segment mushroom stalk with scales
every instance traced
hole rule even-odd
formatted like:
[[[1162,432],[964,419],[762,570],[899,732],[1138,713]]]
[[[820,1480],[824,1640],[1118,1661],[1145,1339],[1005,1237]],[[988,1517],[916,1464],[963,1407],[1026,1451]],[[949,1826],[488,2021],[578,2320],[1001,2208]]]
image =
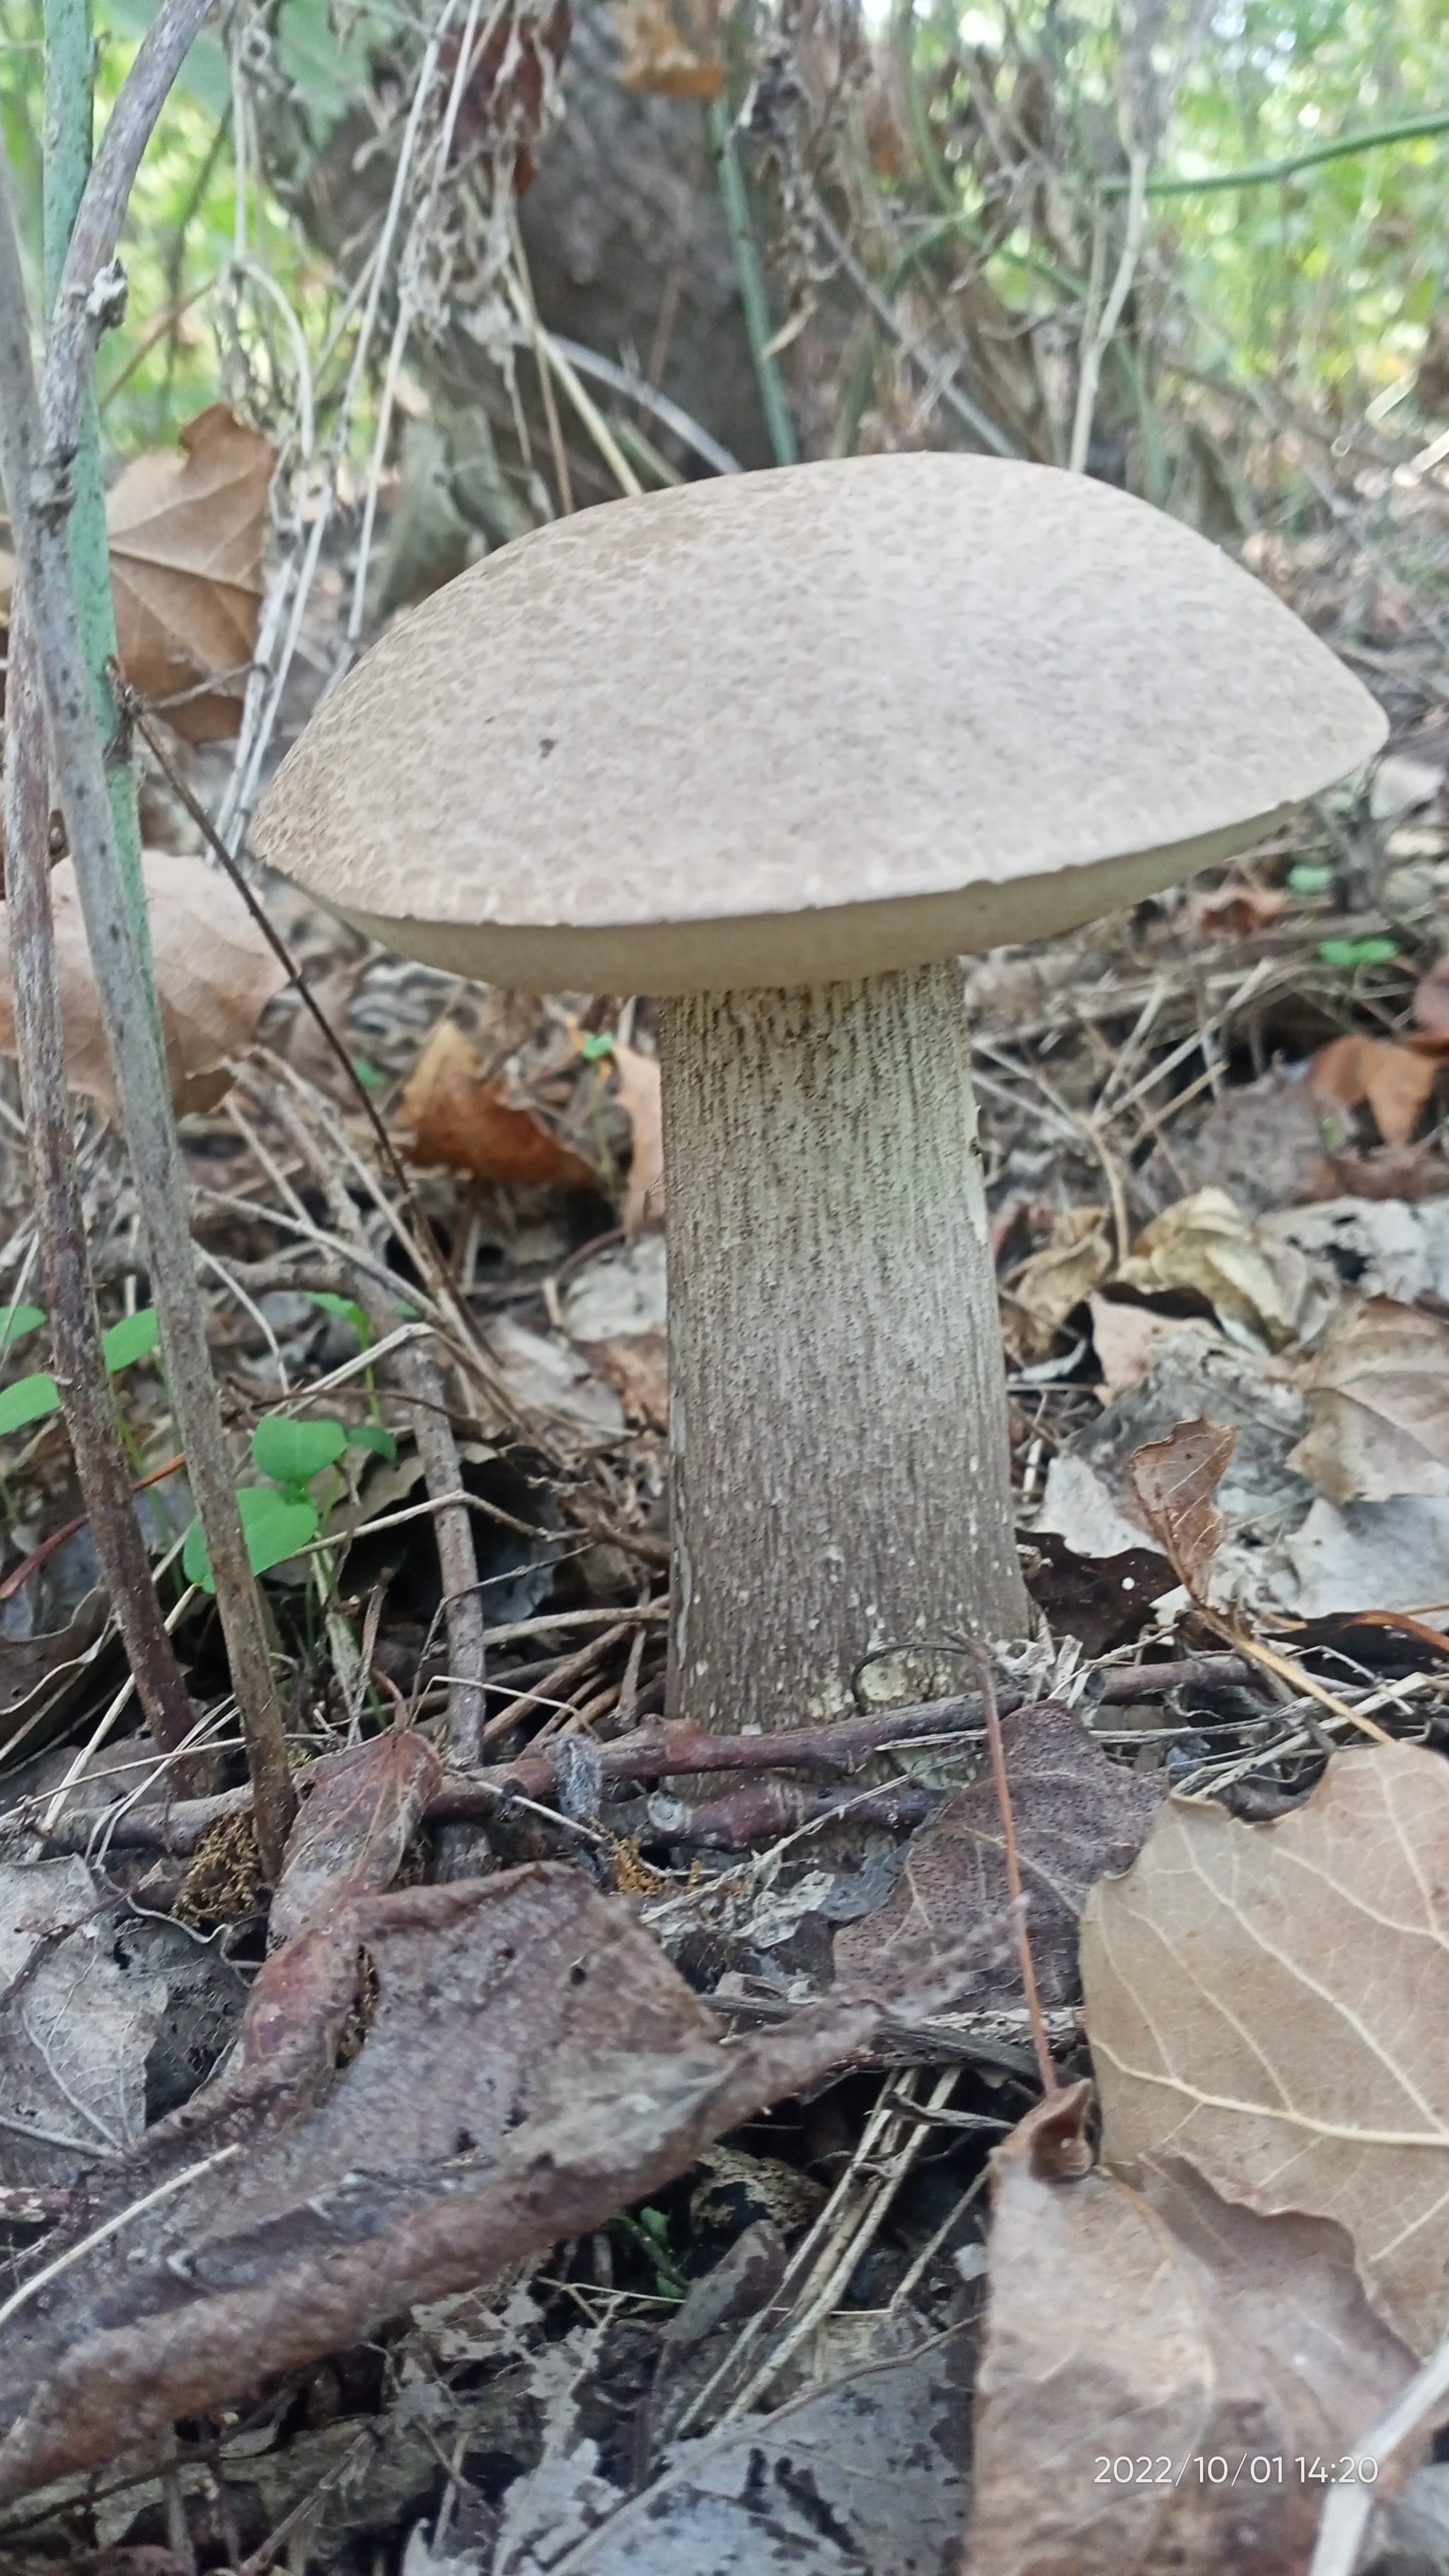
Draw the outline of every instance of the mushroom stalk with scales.
[[[879,1694],[919,1695],[958,1670],[931,1666],[932,1639],[1020,1635],[1028,1619],[1013,1537],[1002,1363],[956,954],[1048,935],[1129,904],[1268,835],[1296,802],[1356,769],[1382,741],[1384,721],[1364,689],[1280,602],[1205,540],[1120,491],[1040,466],[936,453],[839,461],[681,487],[555,521],[474,567],[390,630],[316,716],[265,798],[253,837],[262,855],[384,946],[515,988],[661,995],[669,1273],[674,1562],[671,1711],[720,1732],[799,1725],[849,1706],[852,1671],[880,1646],[921,1646],[870,1668]]]

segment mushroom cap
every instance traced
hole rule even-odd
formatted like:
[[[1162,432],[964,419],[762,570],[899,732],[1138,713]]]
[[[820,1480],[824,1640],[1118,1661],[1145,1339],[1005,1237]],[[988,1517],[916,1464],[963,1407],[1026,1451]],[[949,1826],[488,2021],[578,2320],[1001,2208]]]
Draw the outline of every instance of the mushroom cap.
[[[1361,765],[1383,740],[1384,718],[1364,688],[1275,596],[1200,535],[1122,491],[1050,468],[971,455],[916,453],[827,462],[678,487],[552,522],[477,564],[396,623],[316,714],[260,806],[252,840],[265,858],[375,940],[439,966],[517,988],[669,992],[827,983],[1060,931],[1134,901],[1265,836],[1295,803]]]

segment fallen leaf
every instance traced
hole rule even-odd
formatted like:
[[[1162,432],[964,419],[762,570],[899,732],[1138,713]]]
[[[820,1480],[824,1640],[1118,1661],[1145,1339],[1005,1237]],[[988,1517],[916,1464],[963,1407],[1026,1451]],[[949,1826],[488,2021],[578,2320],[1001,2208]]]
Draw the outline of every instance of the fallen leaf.
[[[1087,2026],[1102,2103],[1104,2163],[1130,2178],[1143,2159],[1169,2151],[1190,2161],[1224,2197],[1268,2215],[1290,2209],[1337,2220],[1352,2236],[1358,2269],[1378,2313],[1421,2356],[1437,2345],[1449,2320],[1449,2060],[1442,2043],[1449,1997],[1449,1763],[1418,1746],[1399,1744],[1332,1756],[1310,1799],[1272,1824],[1244,1825],[1214,1803],[1168,1802],[1127,1875],[1095,1886],[1083,1911],[1081,1940]]]
[[[1418,1308],[1381,1295],[1352,1302],[1332,1327],[1318,1358],[1308,1392],[1311,1411],[1310,1429],[1289,1457],[1289,1465],[1312,1480],[1336,1504],[1386,1501],[1401,1496],[1441,1497],[1449,1495],[1449,1325]]]
[[[1134,1640],[1149,1622],[1155,1600],[1173,1589],[1173,1578],[1164,1557],[1140,1543],[1116,1555],[1089,1557],[1073,1552],[1056,1531],[1041,1530],[1032,1536],[1037,1569],[1027,1571],[1028,1588],[1054,1634],[1077,1639],[1085,1656],[1096,1657]]]
[[[571,1272],[560,1294],[561,1311],[569,1336],[581,1343],[628,1341],[664,1328],[667,1320],[667,1256],[663,1231],[655,1230],[622,1245],[614,1242]]]
[[[956,2576],[968,2489],[971,2332],[959,2327],[895,2358],[816,2387],[769,2414],[728,2423],[704,2438],[673,2443],[659,2474],[630,2496],[597,2476],[598,2447],[566,2420],[537,2470],[516,2481],[505,2496],[493,2576],[544,2576],[567,2545],[567,2566],[579,2576],[719,2576],[748,2569],[750,2576]]]
[[[232,736],[239,730],[246,679],[256,646],[262,591],[267,502],[277,452],[264,435],[240,422],[226,404],[215,404],[180,430],[180,448],[145,452],[126,466],[107,496],[107,514],[119,655],[127,679],[143,698],[158,706],[175,732],[195,743]]]
[[[689,2169],[709,2142],[773,2101],[813,2083],[878,2032],[887,2011],[928,2012],[941,1983],[928,1961],[894,1999],[838,1993],[773,2032],[727,2036],[622,1902],[601,1898],[573,1868],[542,1864],[494,1876],[358,1899],[274,1954],[257,1977],[229,2069],[105,2173],[85,2222],[46,2249],[73,2255],[39,2300],[21,2299],[0,2330],[0,2500],[168,2433],[173,2420],[234,2402],[264,2375],[286,2373],[365,2335],[412,2304],[470,2287],[564,2236],[586,2234]],[[338,2062],[344,2031],[355,2052]]]
[[[399,1116],[410,1132],[409,1152],[419,1166],[443,1165],[493,1185],[604,1190],[599,1170],[552,1131],[526,1100],[510,1096],[506,1078],[486,1078],[478,1049],[455,1023],[443,1019],[434,1030],[401,1096]]]
[[[1441,957],[1419,981],[1412,1005],[1413,1017],[1420,1028],[1437,1036],[1449,1037],[1449,957]]]
[[[659,1059],[616,1041],[610,1054],[616,1073],[616,1098],[632,1123],[633,1150],[627,1182],[624,1212],[625,1235],[634,1235],[647,1223],[661,1219],[664,1206],[664,1184],[661,1079]]]
[[[666,1330],[658,1328],[623,1341],[579,1344],[598,1373],[618,1392],[627,1420],[663,1433],[668,1428],[668,1346]]]
[[[172,1098],[178,1115],[213,1107],[231,1086],[225,1060],[249,1049],[265,1006],[286,981],[286,973],[227,877],[201,859],[147,851],[143,869]],[[64,860],[53,869],[50,880],[69,1087],[92,1098],[113,1121],[119,1114],[72,862]],[[8,959],[0,959],[0,1053],[15,1053],[14,1007]]]
[[[1244,1324],[1276,1351],[1294,1340],[1298,1329],[1298,1281],[1283,1275],[1234,1201],[1221,1189],[1209,1186],[1178,1202],[1146,1228],[1116,1275],[1122,1284],[1145,1294],[1193,1290],[1207,1300],[1223,1321]]]
[[[1449,1051],[1449,1038],[1431,1036],[1412,1037],[1401,1043],[1353,1033],[1330,1042],[1313,1057],[1308,1078],[1317,1096],[1349,1108],[1368,1103],[1385,1144],[1402,1145],[1410,1142],[1429,1103]]]
[[[1048,2004],[1069,2002],[1078,1993],[1077,1920],[1089,1887],[1105,1871],[1125,1868],[1140,1846],[1164,1794],[1162,1784],[1112,1764],[1065,1705],[1045,1700],[1002,1720],[1018,1856],[1028,1903],[1027,1927],[1041,2000]],[[839,1929],[833,1950],[838,1973],[860,1975],[903,1939],[931,1938],[944,1954],[993,1917],[1009,1924],[1011,1903],[995,1782],[985,1769],[931,1824],[913,1837],[893,1890],[881,1908]],[[1021,1983],[1014,1941],[1007,1940],[987,1991],[973,1986],[972,2004],[987,2009],[1020,2001]]]
[[[1390,753],[1379,761],[1370,785],[1370,812],[1375,821],[1384,821],[1430,805],[1436,801],[1444,785],[1445,769],[1441,762],[1432,762],[1406,754]]]
[[[393,1727],[366,1743],[326,1757],[313,1766],[309,1789],[287,1842],[282,1876],[270,1906],[268,1941],[274,1949],[321,1922],[340,1900],[381,1892],[391,1885],[420,1823],[424,1807],[441,1783],[442,1765],[430,1742],[412,1729]]]
[[[1055,1219],[1050,1241],[1007,1275],[1001,1286],[1002,1327],[1009,1354],[1019,1365],[1033,1365],[1049,1355],[1069,1314],[1109,1277],[1115,1264],[1106,1211],[1093,1205],[1068,1210]]]
[[[1161,1315],[1151,1307],[1117,1302],[1095,1294],[1089,1299],[1094,1349],[1103,1374],[1097,1392],[1104,1407],[1145,1382],[1154,1356],[1161,1343],[1193,1327],[1193,1318]]]
[[[1207,935],[1238,937],[1250,936],[1273,923],[1288,909],[1290,898],[1286,892],[1239,885],[1224,890],[1201,903],[1197,910],[1197,926]]]
[[[1283,1608],[1307,1621],[1378,1609],[1419,1610],[1449,1606],[1449,1499],[1401,1498],[1380,1504],[1356,1503],[1341,1508],[1319,1496],[1298,1528],[1282,1544],[1295,1576],[1294,1589],[1282,1591]]]
[[[1195,1600],[1204,1599],[1213,1559],[1225,1535],[1226,1522],[1213,1498],[1236,1446],[1238,1431],[1201,1418],[1177,1425],[1168,1439],[1144,1445],[1129,1460],[1129,1476],[1149,1530],[1160,1543],[1185,1587]]]
[[[1361,1153],[1340,1152],[1318,1159],[1293,1195],[1302,1204],[1319,1203],[1346,1195],[1375,1200],[1420,1201],[1449,1194],[1449,1165],[1437,1134],[1408,1146],[1379,1145]]]
[[[1162,2570],[1188,2576],[1302,2576],[1313,2547],[1322,2487],[1299,2474],[1299,2458],[1338,2458],[1401,2391],[1413,2368],[1410,2351],[1374,2316],[1357,2277],[1346,2230],[1325,2219],[1262,2216],[1222,2198],[1182,2160],[1142,2168],[1134,2187],[1099,2171],[1072,2177],[1067,2150],[1080,2149],[1089,2088],[1082,2084],[1037,2107],[993,2155],[988,2327],[975,2408],[974,2487],[965,2576],[1100,2576]]]
[[[623,58],[618,75],[621,87],[632,93],[711,102],[722,93],[728,73],[721,49],[716,9],[701,0],[635,0],[614,0],[613,19]]]
[[[100,1648],[108,1620],[108,1602],[99,1589],[88,1596],[65,1628],[18,1639],[0,1634],[0,1742],[8,1751],[35,1753],[54,1737],[76,1692],[85,1685]]]

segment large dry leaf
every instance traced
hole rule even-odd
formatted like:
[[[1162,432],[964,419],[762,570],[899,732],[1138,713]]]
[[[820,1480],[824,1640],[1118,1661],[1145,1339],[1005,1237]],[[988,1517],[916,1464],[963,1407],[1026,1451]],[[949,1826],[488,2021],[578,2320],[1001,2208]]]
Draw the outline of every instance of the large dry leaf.
[[[1205,1598],[1214,1558],[1223,1540],[1226,1523],[1213,1498],[1237,1444],[1237,1430],[1202,1418],[1176,1426],[1168,1439],[1144,1445],[1129,1458],[1128,1473],[1147,1528],[1163,1547],[1182,1583],[1195,1600]]]
[[[1297,1334],[1300,1282],[1286,1276],[1226,1191],[1209,1186],[1176,1203],[1146,1228],[1116,1275],[1121,1283],[1144,1293],[1194,1290],[1206,1299],[1224,1321],[1246,1325],[1276,1350],[1285,1347]]]
[[[166,2434],[173,2419],[231,2403],[266,2374],[290,2371],[366,2334],[410,2305],[487,2281],[532,2250],[601,2227],[612,2213],[685,2172],[712,2139],[773,2100],[811,2084],[875,2033],[887,2008],[929,2012],[941,1986],[933,1975],[878,2002],[844,1992],[799,2014],[784,2031],[726,2038],[622,1901],[602,1899],[576,1872],[557,1865],[357,1900],[271,1957],[256,1980],[232,2067],[104,2177],[69,2243],[122,2221],[10,2314],[0,2334],[0,2499]]]
[[[1304,2576],[1324,2489],[1299,2473],[1299,2460],[1339,2458],[1406,2384],[1413,2357],[1368,2308],[1343,2229],[1319,2218],[1263,2217],[1223,2199],[1182,2161],[1143,2170],[1136,2189],[1101,2173],[1063,2179],[1063,2150],[1079,2143],[1087,2086],[1039,2106],[994,2155],[989,2326],[976,2403],[974,2511],[968,2534],[966,2576],[1213,2576]]]
[[[1130,1872],[1095,1887],[1083,1912],[1081,1940],[1087,2023],[1104,2113],[1103,2159],[1129,2176],[1144,2158],[1169,2151],[1188,2158],[1225,2197],[1269,2214],[1292,2209],[1336,2220],[1350,2232],[1361,2276],[1379,2313],[1420,2355],[1436,2345],[1449,2322],[1449,1765],[1438,1755],[1404,1744],[1333,1756],[1309,1801],[1271,1825],[1244,1825],[1216,1805],[1173,1800],[1162,1812]]]
[[[597,2445],[587,2438],[554,2453],[507,2491],[492,2576],[546,2576],[572,2539],[565,2564],[578,2576],[807,2576],[955,2576],[966,2505],[971,2332],[960,2328],[898,2357],[811,2390],[762,2421],[757,2415],[671,2447],[659,2476],[629,2497],[596,2475]]]
[[[1309,1390],[1312,1415],[1309,1432],[1290,1455],[1289,1466],[1309,1477],[1337,1504],[1386,1501],[1400,1496],[1439,1497],[1449,1496],[1449,1325],[1418,1308],[1381,1295],[1350,1305],[1335,1324],[1321,1351]]]
[[[1068,1315],[1110,1276],[1115,1262],[1105,1211],[1090,1205],[1069,1210],[1056,1218],[1050,1241],[1008,1274],[1001,1287],[1002,1328],[1010,1355],[1020,1364],[1033,1365],[1049,1354]]]
[[[510,1096],[506,1080],[486,1076],[483,1058],[466,1033],[446,1019],[434,1030],[403,1092],[399,1106],[401,1119],[411,1131],[409,1151],[419,1165],[444,1165],[486,1184],[603,1190],[598,1169],[552,1131],[525,1099]]]
[[[256,645],[262,591],[267,499],[276,459],[272,442],[217,403],[180,431],[180,450],[147,451],[125,468],[106,499],[120,661],[131,685],[149,702],[186,701],[162,706],[168,723],[192,743],[227,737],[239,730],[247,673]],[[213,676],[219,686],[186,697]]]
[[[142,861],[173,1103],[179,1115],[213,1106],[231,1085],[224,1060],[247,1051],[267,1003],[286,981],[286,973],[228,878],[201,859],[147,851]],[[112,1075],[72,863],[66,859],[50,877],[69,1086],[96,1100],[109,1118],[118,1115]],[[0,1054],[16,1050],[14,1007],[8,958],[0,958]]]
[[[1331,1041],[1314,1056],[1308,1077],[1316,1096],[1350,1108],[1367,1102],[1385,1144],[1406,1144],[1417,1131],[1449,1052],[1449,1039],[1431,1034],[1396,1042],[1355,1033]]]
[[[306,1796],[288,1838],[282,1875],[269,1909],[268,1938],[274,1949],[321,1922],[341,1899],[381,1892],[393,1883],[429,1799],[441,1784],[442,1764],[432,1745],[412,1728],[392,1728],[364,1744],[324,1758],[313,1766]]]
[[[1077,1920],[1088,1889],[1104,1871],[1125,1868],[1139,1848],[1162,1798],[1161,1784],[1112,1764],[1065,1705],[1046,1700],[1003,1719],[1003,1732],[1018,1854],[1028,1905],[1027,1926],[1041,1998],[1050,2005],[1070,2001],[1077,1992]],[[1011,1903],[997,1794],[988,1769],[912,1840],[900,1876],[884,1906],[839,1930],[834,1945],[837,1971],[855,1975],[888,1958],[896,1942],[930,1937],[945,1952],[993,1917],[1009,1923]],[[975,1989],[972,2000],[985,2006],[1020,2001],[1020,1976],[1014,1941],[1004,1939],[988,1993]]]

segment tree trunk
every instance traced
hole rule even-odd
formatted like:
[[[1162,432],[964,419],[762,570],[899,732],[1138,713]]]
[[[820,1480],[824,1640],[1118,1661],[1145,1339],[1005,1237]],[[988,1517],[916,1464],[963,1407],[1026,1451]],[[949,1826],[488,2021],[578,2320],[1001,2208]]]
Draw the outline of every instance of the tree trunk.
[[[987,1641],[1025,1633],[1029,1612],[1014,1545],[1002,1356],[958,967],[953,962],[809,990],[692,995],[661,1003],[670,1289],[670,1434],[675,1573],[670,1712],[716,1731],[773,1730],[831,1716],[852,1704],[852,1672],[879,1649],[973,1634]],[[862,1678],[867,1696],[889,1699],[960,1685],[960,1664],[922,1654],[880,1660]]]

